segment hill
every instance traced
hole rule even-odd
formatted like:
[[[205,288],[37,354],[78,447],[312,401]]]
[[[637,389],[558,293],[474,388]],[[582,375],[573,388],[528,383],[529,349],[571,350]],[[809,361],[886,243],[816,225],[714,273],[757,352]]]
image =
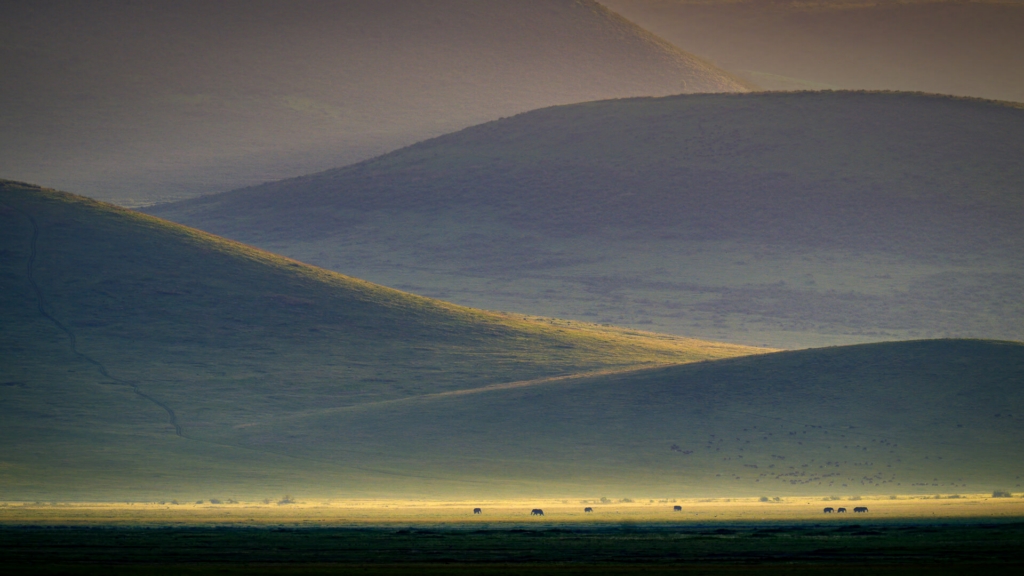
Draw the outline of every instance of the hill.
[[[746,0],[722,2],[694,2],[686,0],[601,0],[603,4],[684,49],[708,58],[724,68],[771,90],[818,89],[861,89],[918,91],[1024,102],[1024,3],[995,0],[878,0],[870,2],[851,0],[794,1],[790,0]]]
[[[316,413],[288,421],[270,421],[237,431],[235,442],[328,460],[341,457],[365,467],[384,467],[447,479],[466,494],[569,495],[622,498],[709,497],[799,495],[803,496],[979,493],[1020,487],[1024,452],[1017,440],[1024,431],[1024,344],[960,339],[859,345],[769,354],[484,392],[419,398]],[[343,451],[331,438],[350,438]]]
[[[439,497],[565,495],[632,497],[950,493],[1010,489],[1019,483],[1024,345],[1011,342],[952,340],[887,343],[778,353],[591,325],[477,311],[381,287],[85,198],[5,181],[0,190],[2,353],[0,388],[0,492],[5,500],[260,498],[294,492],[306,498],[399,495]]]
[[[349,488],[372,485],[373,473],[337,461],[306,461],[297,455],[241,447],[227,440],[251,422],[275,421],[307,413],[522,382],[762,352],[756,349],[578,323],[474,310],[394,290],[323,270],[174,224],[78,196],[0,180],[0,437],[0,499],[120,498],[221,489],[274,494],[285,486],[323,487],[341,477]],[[340,437],[331,441],[340,449],[352,439]]]
[[[906,93],[825,92],[698,95],[604,101],[543,109],[465,129],[361,163],[309,176],[147,209],[150,213],[381,283],[486,309],[510,309],[781,348],[929,337],[1024,338],[1024,310],[1017,295],[1024,289],[1024,234],[1019,224],[1024,218],[1024,108],[1003,103]]]
[[[746,83],[671,45],[590,0],[534,0],[515,2],[360,0],[341,2],[260,0],[131,2],[106,0],[85,5],[66,0],[4,2],[0,8],[0,124],[6,134],[19,134],[0,143],[0,176],[36,182],[131,206],[219,191],[307,173],[356,161],[430,137],[541,106],[615,97],[746,90]]]

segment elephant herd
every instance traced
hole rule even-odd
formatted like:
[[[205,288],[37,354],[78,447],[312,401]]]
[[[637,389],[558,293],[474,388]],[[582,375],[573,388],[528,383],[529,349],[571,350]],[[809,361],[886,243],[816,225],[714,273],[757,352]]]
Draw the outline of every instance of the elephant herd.
[[[834,513],[846,513],[848,508],[840,507],[838,509],[831,507],[825,507],[823,512],[827,514]],[[542,509],[536,508],[531,510],[530,515],[533,516],[544,516],[544,512]],[[853,513],[868,513],[868,508],[863,506],[853,508]],[[482,508],[473,508],[473,515],[478,515],[482,514]],[[673,508],[673,512],[682,512],[682,507],[676,504]],[[594,508],[585,506],[584,511],[586,513],[592,513]]]
[[[832,507],[825,507],[823,512],[827,514],[832,513],[846,513],[847,509],[844,507],[839,507],[837,510]],[[861,506],[861,507],[854,507],[854,513],[867,513],[869,508]]]
[[[543,516],[544,514],[543,509],[536,508],[531,510],[530,514],[533,516]],[[478,507],[479,508],[474,508],[472,512],[474,515],[478,515],[482,514],[482,509]],[[593,510],[590,508],[586,508],[585,512],[590,512]]]
[[[533,516],[544,516],[544,510],[537,508],[531,510],[530,515]],[[482,514],[482,508],[474,508],[472,512],[474,515],[478,515]],[[678,512],[682,511],[682,507],[678,505],[673,506],[673,511]],[[585,513],[593,513],[593,507],[585,507],[584,510]],[[833,509],[826,509],[826,512],[831,512]],[[845,512],[845,509],[840,509],[841,512]]]

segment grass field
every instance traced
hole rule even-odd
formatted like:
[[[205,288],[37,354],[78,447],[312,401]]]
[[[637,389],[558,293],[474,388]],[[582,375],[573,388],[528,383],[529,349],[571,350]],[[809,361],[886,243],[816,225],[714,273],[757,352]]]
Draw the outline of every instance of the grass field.
[[[597,498],[658,500],[673,497],[771,497],[802,494],[833,496],[950,493],[1021,489],[1024,457],[1018,442],[1024,423],[1024,397],[1019,385],[1024,374],[1024,344],[977,341],[924,341],[815,349],[440,396],[426,396],[336,410],[324,410],[260,422],[224,434],[234,444],[432,478],[447,497],[591,493]]]
[[[1024,110],[1009,104],[916,94],[824,92],[787,94],[702,95],[595,102],[544,109],[463,130],[353,166],[173,205],[151,207],[152,213],[329,268],[404,289],[486,309],[503,309],[752,344],[791,348],[916,338],[957,337],[1023,339],[1021,235],[1024,132]]]
[[[0,503],[0,562],[25,574],[118,574],[122,573],[215,574],[253,573],[280,574],[749,574],[961,574],[967,571],[1008,573],[1022,566],[1024,499],[1018,494],[1003,499],[979,494],[945,495],[928,497],[898,496],[881,499],[835,500],[801,496],[763,503],[757,499],[676,499],[646,502],[619,502],[581,499],[480,500],[466,501],[386,500],[264,502],[180,503]],[[849,508],[846,514],[822,514],[824,506]],[[545,516],[530,516],[532,508],[542,508]],[[852,513],[855,506],[868,507],[868,513]]]
[[[758,498],[677,498],[626,502],[575,495],[564,498],[509,499],[503,500],[485,499],[461,501],[417,499],[318,500],[294,496],[291,502],[280,503],[283,496],[256,501],[215,500],[114,503],[0,502],[0,527],[28,526],[221,527],[311,526],[363,528],[442,527],[492,529],[631,526],[636,525],[701,527],[708,524],[746,522],[805,523],[845,526],[867,522],[956,522],[1001,519],[1015,520],[1024,517],[1024,492],[996,498],[988,494],[893,495],[884,497],[823,498],[819,496],[794,496],[763,502]],[[847,515],[822,513],[825,507],[846,507]],[[854,507],[868,507],[868,513],[853,514]],[[535,507],[545,511],[542,517],[529,514]],[[481,508],[481,514],[473,514],[474,508]],[[587,506],[595,511],[583,512]]]
[[[0,562],[24,574],[120,574],[124,573],[185,574],[594,574],[916,574],[1011,573],[1024,565],[1020,544],[1024,538],[1020,499],[998,506],[974,497],[952,506],[917,500],[850,502],[869,506],[868,514],[821,514],[819,501],[802,505],[816,512],[799,511],[797,505],[748,502],[703,503],[680,500],[684,512],[650,512],[653,508],[667,509],[665,502],[650,506],[614,504],[596,507],[591,519],[581,519],[580,504],[570,507],[544,502],[486,502],[479,517],[469,512],[474,503],[384,502],[272,507],[242,503],[218,507],[192,506],[189,514],[141,509],[142,505],[0,509]],[[716,519],[681,518],[695,512],[724,512]],[[529,517],[526,510],[543,504],[545,517]],[[511,515],[490,507],[502,504],[518,507]]]
[[[517,382],[761,352],[756,349],[599,326],[468,309],[367,283],[152,218],[75,196],[13,183],[3,183],[0,192],[0,312],[3,316],[0,392],[4,443],[0,457],[0,492],[44,495],[69,491],[79,495],[164,492],[186,485],[201,486],[205,482],[250,486],[296,482],[319,467],[339,473],[346,468],[336,461],[295,465],[293,456],[222,445],[237,426],[308,412]]]
[[[373,285],[139,214],[53,191],[6,182],[2,195],[4,352],[0,429],[0,501],[259,500],[291,494],[304,498],[547,498],[563,494],[589,494],[619,501],[700,497],[876,496],[1017,490],[1021,484],[1024,345],[1014,342],[955,340],[900,342],[779,353],[603,326],[470,309]]]

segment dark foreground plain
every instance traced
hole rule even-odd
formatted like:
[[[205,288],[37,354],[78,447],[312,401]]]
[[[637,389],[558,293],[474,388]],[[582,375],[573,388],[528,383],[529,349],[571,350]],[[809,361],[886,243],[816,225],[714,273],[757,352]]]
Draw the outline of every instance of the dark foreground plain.
[[[118,528],[0,527],[0,563],[22,574],[229,574],[256,573],[279,574],[722,574],[922,574],[1007,573],[1024,567],[1024,522],[975,519],[965,522],[875,522],[852,518],[840,523],[715,523],[699,525],[551,525],[529,528],[480,529],[456,525],[442,528],[215,528]]]

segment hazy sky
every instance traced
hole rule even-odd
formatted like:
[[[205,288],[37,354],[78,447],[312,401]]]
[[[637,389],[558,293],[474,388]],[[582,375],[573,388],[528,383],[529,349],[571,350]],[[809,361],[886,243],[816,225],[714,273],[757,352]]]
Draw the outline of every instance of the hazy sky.
[[[0,3],[0,107],[5,133],[19,135],[0,142],[0,175],[127,203],[195,195],[338,166],[469,125],[549,105],[617,97],[744,89],[740,82],[588,0],[536,0],[508,2],[386,0],[329,1],[164,1],[150,2],[45,0]]]
[[[686,0],[602,0],[607,5],[686,50],[693,51],[767,89],[876,89],[921,91],[1024,102],[1024,3],[1019,0],[946,1],[934,0],[831,1],[763,0],[710,2]]]
[[[125,1],[17,0],[0,3],[0,126],[9,137],[0,142],[0,176],[53,186],[130,205],[187,197],[340,166],[463,127],[549,105],[627,96],[738,90],[754,85],[770,89],[880,89],[911,90],[1024,101],[1024,1],[946,2],[752,0],[748,1],[650,0],[522,0],[514,2],[459,0],[241,1]]]

